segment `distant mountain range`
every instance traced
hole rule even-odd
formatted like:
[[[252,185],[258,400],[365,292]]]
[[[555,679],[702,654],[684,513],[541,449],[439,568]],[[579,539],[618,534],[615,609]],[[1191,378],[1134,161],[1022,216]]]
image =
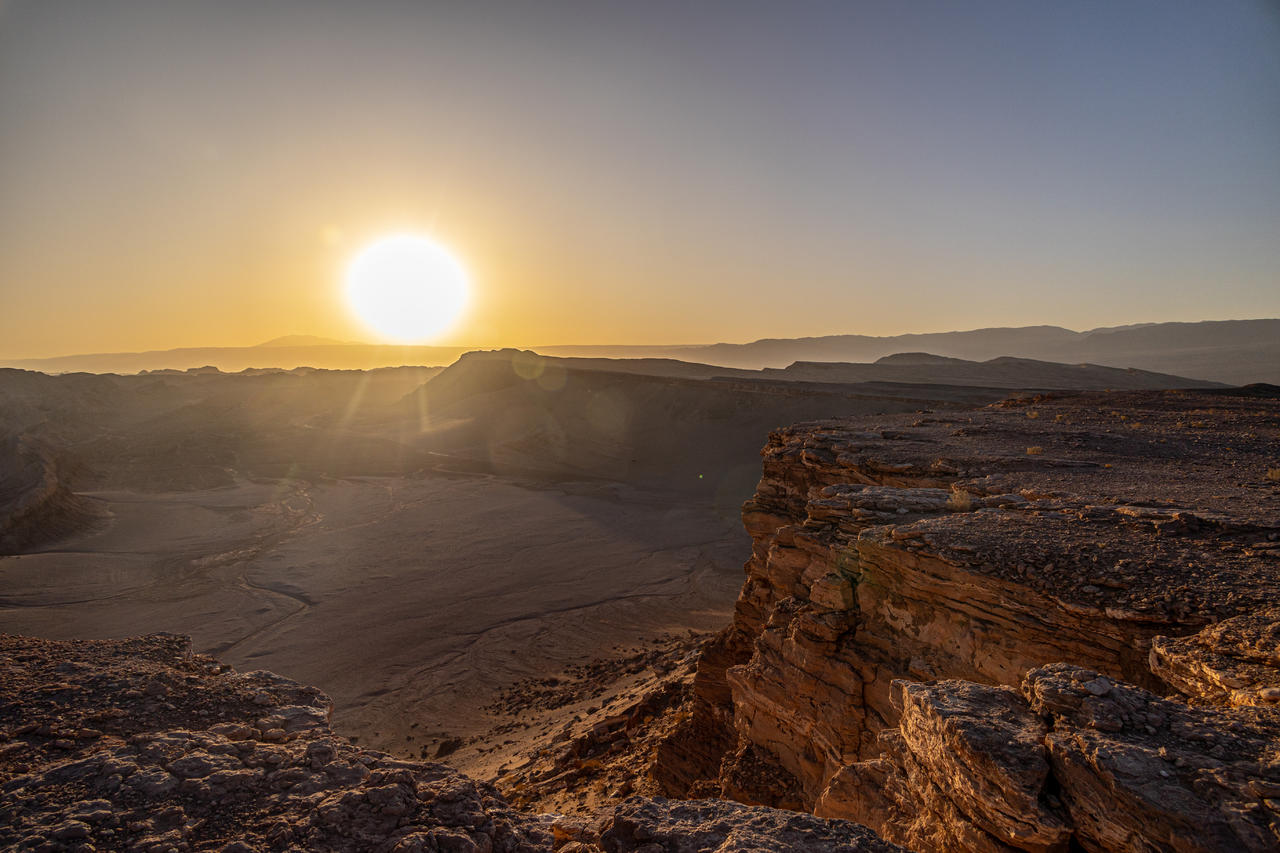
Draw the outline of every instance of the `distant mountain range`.
[[[784,369],[765,368],[763,376],[795,381],[823,383],[924,383],[1011,389],[1098,390],[1143,390],[1200,387],[1211,387],[1215,382],[1131,368],[1119,368],[1088,364],[1067,364],[1022,358],[1000,357],[980,362],[921,353],[901,353],[884,357],[872,363],[818,362],[796,362]]]
[[[596,358],[672,359],[704,365],[752,370],[790,368],[794,375],[803,369],[809,381],[828,381],[811,375],[829,369],[796,363],[869,363],[895,354],[916,353],[980,362],[1008,358],[1142,370],[1231,384],[1262,382],[1280,384],[1280,319],[1145,324],[1078,332],[1050,325],[891,336],[840,335],[786,339],[764,339],[749,343],[676,346],[548,346],[534,348],[544,355]],[[250,347],[186,348],[152,352],[74,355],[52,358],[0,361],[3,366],[50,372],[138,373],[144,370],[185,369],[209,365],[228,371],[270,367],[287,369],[302,366],[332,369],[364,369],[404,365],[447,365],[475,347],[416,347],[354,344],[295,334]]]
[[[208,366],[230,373],[259,368],[370,369],[401,366],[441,366],[450,364],[475,347],[417,347],[344,343],[311,336],[287,336],[250,347],[201,347],[127,353],[108,353],[73,355],[48,358],[0,360],[0,366],[39,371],[54,374],[78,372],[131,374],[159,370],[185,370]]]
[[[632,357],[663,357],[741,368],[784,368],[796,362],[870,362],[894,354],[914,352],[979,361],[1008,357],[1072,364],[1088,363],[1103,366],[1139,369],[1234,384],[1261,382],[1280,384],[1280,319],[1145,324],[1078,332],[1054,326],[1035,326],[879,337],[847,335],[786,339],[764,339],[750,343],[678,347],[545,347],[537,351],[557,355]]]

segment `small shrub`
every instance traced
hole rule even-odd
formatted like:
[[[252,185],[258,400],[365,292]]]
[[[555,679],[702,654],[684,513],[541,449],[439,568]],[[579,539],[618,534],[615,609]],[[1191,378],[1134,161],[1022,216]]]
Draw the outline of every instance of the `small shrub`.
[[[1268,481],[1276,482],[1280,482],[1280,467],[1275,468],[1268,468],[1265,476]]]
[[[969,512],[972,508],[972,495],[968,492],[957,487],[953,487],[946,504],[947,508],[955,512]]]
[[[1044,450],[1043,446],[1031,446],[1027,448],[1026,453],[1029,455],[1039,455],[1043,454]]]
[[[1029,419],[1038,419],[1039,415],[1038,411],[1034,410],[1028,410],[1026,414]]]

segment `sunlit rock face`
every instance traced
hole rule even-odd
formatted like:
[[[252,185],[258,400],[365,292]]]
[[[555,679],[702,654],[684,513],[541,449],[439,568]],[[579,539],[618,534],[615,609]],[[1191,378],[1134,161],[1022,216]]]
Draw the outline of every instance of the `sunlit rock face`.
[[[742,514],[754,544],[733,624],[705,652],[698,674],[700,704],[684,734],[733,743],[719,760],[705,760],[689,791],[716,790],[748,802],[788,805],[863,822],[916,849],[1063,849],[1073,839],[1089,849],[1108,849],[1122,831],[1107,824],[1106,769],[1063,750],[1080,741],[1018,694],[1027,673],[1061,661],[1139,690],[1180,691],[1195,701],[1247,705],[1271,713],[1276,658],[1264,626],[1240,622],[1280,595],[1280,523],[1275,487],[1267,483],[1267,426],[1280,410],[1276,400],[1172,392],[1021,400],[970,414],[813,423],[775,431],[763,451],[763,479]],[[953,728],[963,694],[985,690],[970,716],[987,727]],[[920,701],[910,682],[935,683],[932,703]],[[1235,808],[1208,796],[1196,807],[1207,814]],[[1204,411],[1214,411],[1214,432],[1191,426]],[[1263,837],[1242,828],[1232,837],[1249,847]],[[1061,772],[1076,778],[1074,800],[1062,792]],[[1262,724],[1258,736],[1280,754],[1274,731]],[[1195,724],[1210,732],[1224,717]],[[1003,716],[980,718],[998,706]]]
[[[1071,842],[1094,852],[1127,849],[1273,850],[1279,842],[1275,793],[1280,793],[1280,713],[1275,709],[1198,707],[1167,699],[1084,668],[1058,664],[1029,671],[1020,690],[955,681],[896,685],[902,709],[899,728],[882,733],[883,757],[842,767],[818,800],[818,815],[859,818],[885,836],[916,850],[1066,850]]]
[[[1152,671],[1166,683],[1200,703],[1270,707],[1280,705],[1280,607],[1267,607],[1211,625],[1194,635],[1180,638],[1158,637],[1153,640],[1149,661]]]
[[[1044,741],[1048,728],[1016,691],[1008,688],[948,680],[929,685],[896,681],[896,695],[902,711],[899,728],[881,733],[884,757],[848,765],[837,772],[818,801],[816,811],[824,815],[855,811],[867,815],[879,826],[921,848],[1001,849],[1001,841],[1026,850],[1063,849],[1070,834],[1067,823],[1041,796],[1051,771]]]

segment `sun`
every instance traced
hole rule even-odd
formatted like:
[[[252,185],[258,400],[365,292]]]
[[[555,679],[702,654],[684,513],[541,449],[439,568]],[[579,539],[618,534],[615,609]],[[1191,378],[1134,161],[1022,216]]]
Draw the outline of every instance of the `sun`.
[[[414,234],[397,234],[382,238],[362,249],[349,263],[345,276],[345,295],[350,309],[363,324],[386,340],[407,344],[424,343],[447,331],[460,316],[468,301],[469,279],[464,267],[446,247],[427,237]]]

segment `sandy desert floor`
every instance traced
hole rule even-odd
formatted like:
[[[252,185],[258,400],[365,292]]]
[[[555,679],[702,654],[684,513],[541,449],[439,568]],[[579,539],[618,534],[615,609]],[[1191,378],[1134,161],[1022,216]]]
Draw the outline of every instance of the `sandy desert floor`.
[[[483,475],[432,475],[420,478],[357,478],[310,483],[298,480],[242,482],[231,488],[155,495],[130,492],[94,492],[111,518],[99,529],[35,553],[0,559],[0,631],[58,638],[119,637],[159,631],[191,634],[197,649],[214,652],[241,670],[269,669],[327,690],[336,702],[335,725],[364,743],[401,754],[434,754],[440,743],[486,731],[493,722],[481,708],[516,682],[556,673],[611,648],[668,634],[721,627],[736,594],[749,544],[737,520],[621,484],[521,484]]]

